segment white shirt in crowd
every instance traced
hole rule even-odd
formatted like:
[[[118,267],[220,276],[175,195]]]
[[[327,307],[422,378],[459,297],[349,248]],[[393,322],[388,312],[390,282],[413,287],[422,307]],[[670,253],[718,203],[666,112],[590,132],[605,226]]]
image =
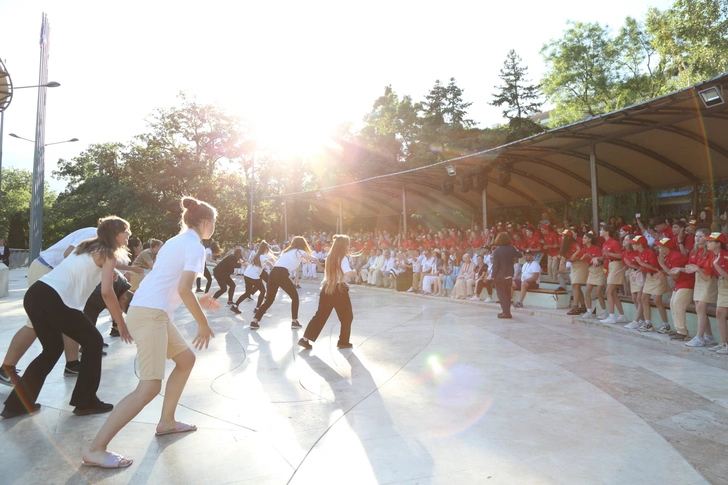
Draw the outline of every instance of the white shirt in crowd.
[[[88,227],[73,232],[62,239],[58,242],[47,249],[39,253],[39,256],[49,265],[54,268],[62,263],[64,253],[69,246],[77,247],[81,242],[87,239],[93,238],[97,236],[97,228],[93,227]]]
[[[532,274],[539,274],[535,282],[540,285],[541,268],[538,262],[533,261],[529,263],[524,263],[521,269],[521,274],[522,272],[521,279],[522,281],[528,279],[534,275]]]
[[[172,321],[174,310],[181,305],[182,301],[178,289],[181,276],[184,271],[191,271],[200,277],[204,271],[205,257],[205,251],[199,239],[199,235],[192,229],[187,230],[167,241],[162,247],[157,255],[153,270],[144,278],[135,294],[130,306],[136,306],[164,310]]]
[[[431,272],[432,268],[435,264],[436,263],[436,259],[433,254],[429,259],[426,259],[422,264],[422,271],[423,273],[427,273]]]

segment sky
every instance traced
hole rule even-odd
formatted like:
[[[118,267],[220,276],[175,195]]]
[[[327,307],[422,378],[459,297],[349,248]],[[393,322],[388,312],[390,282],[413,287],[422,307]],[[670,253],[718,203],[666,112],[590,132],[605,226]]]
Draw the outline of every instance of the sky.
[[[503,122],[500,109],[489,105],[508,51],[515,48],[535,83],[545,71],[540,49],[550,40],[560,38],[569,21],[599,22],[618,30],[627,16],[643,19],[649,7],[668,9],[673,0],[612,0],[607,4],[577,0],[494,2],[490,0],[410,0],[326,1],[320,0],[267,2],[243,0],[172,1],[160,0],[128,0],[124,2],[0,0],[0,57],[5,63],[15,86],[38,84],[39,36],[42,13],[47,12],[51,28],[50,38],[49,81],[61,82],[61,87],[47,90],[46,143],[76,138],[81,141],[46,147],[46,179],[57,192],[63,190],[65,184],[50,177],[58,158],[72,159],[93,143],[126,142],[146,130],[146,119],[155,109],[174,106],[181,91],[252,121],[260,137],[285,152],[310,149],[342,122],[359,123],[389,84],[398,95],[421,101],[438,79],[446,83],[453,76],[470,106],[469,117],[486,128]],[[32,170],[33,144],[7,136],[10,132],[32,140],[34,134],[37,93],[35,89],[19,89],[5,113],[2,166]]]

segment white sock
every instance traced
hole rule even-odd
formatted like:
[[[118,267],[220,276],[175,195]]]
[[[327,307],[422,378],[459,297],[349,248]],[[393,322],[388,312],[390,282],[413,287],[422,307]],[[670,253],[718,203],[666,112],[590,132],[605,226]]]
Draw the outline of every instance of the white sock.
[[[615,319],[615,314],[609,314],[609,318],[614,319]]]

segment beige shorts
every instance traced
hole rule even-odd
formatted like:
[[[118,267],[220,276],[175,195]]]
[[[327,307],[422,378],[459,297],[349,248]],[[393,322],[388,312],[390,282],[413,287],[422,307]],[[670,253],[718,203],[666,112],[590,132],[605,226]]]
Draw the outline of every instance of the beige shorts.
[[[570,274],[571,280],[571,285],[577,284],[582,285],[586,284],[589,276],[589,265],[584,261],[577,261],[572,263]]]
[[[171,359],[189,347],[177,328],[170,320],[166,312],[162,310],[143,307],[130,307],[126,320],[129,331],[136,344],[140,368],[140,380],[162,380],[165,376],[166,359]]]
[[[647,274],[645,277],[645,284],[642,292],[651,295],[663,295],[670,291],[669,284],[666,277],[659,278],[651,274]]]
[[[606,274],[603,266],[593,266],[589,265],[589,275],[587,281],[587,285],[599,286],[603,286],[606,284],[607,280]]]
[[[608,269],[607,284],[614,285],[623,285],[625,282],[625,275],[623,271],[620,271],[624,268],[622,261],[610,261]]]
[[[720,278],[717,283],[717,300],[716,307],[728,308],[728,280]]]
[[[139,285],[146,275],[145,273],[139,274],[136,273],[132,271],[131,271],[127,274],[129,274],[129,281],[131,285],[130,289],[129,290],[133,292],[134,292],[138,289]]]
[[[31,263],[28,269],[27,276],[28,288],[36,282],[43,276],[51,272],[52,268],[49,267],[41,263],[36,259],[31,262]],[[25,326],[32,329],[33,327],[30,319],[26,319]]]
[[[693,300],[697,302],[699,301],[711,304],[715,304],[718,298],[717,279],[711,277],[708,281],[704,281],[699,274],[695,274],[695,283]]]

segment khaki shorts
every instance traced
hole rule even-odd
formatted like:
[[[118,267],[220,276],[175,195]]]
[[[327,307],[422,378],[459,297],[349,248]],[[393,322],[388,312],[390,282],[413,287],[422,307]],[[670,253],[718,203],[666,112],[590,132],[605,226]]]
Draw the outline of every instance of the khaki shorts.
[[[180,353],[190,348],[177,328],[170,320],[166,312],[162,310],[143,307],[130,307],[127,316],[127,325],[130,333],[136,344],[140,368],[140,380],[162,380],[165,376],[166,359],[171,359]]]
[[[718,293],[716,306],[724,308],[728,307],[728,280],[720,278],[717,283]]]
[[[598,286],[602,286],[606,285],[607,279],[603,266],[593,266],[589,265],[589,275],[587,281],[588,285]]]
[[[610,261],[608,268],[607,284],[618,285],[623,285],[625,282],[625,274],[622,270],[624,266],[621,261]]]
[[[582,285],[586,284],[589,276],[589,265],[584,261],[576,261],[572,263],[570,272],[571,282],[572,285],[577,284]]]
[[[669,284],[666,277],[658,278],[651,274],[647,274],[645,277],[645,284],[642,292],[651,295],[662,295],[670,291]]]
[[[716,304],[718,298],[717,279],[712,277],[708,281],[704,281],[699,274],[695,274],[695,283],[693,299],[697,302],[698,301],[712,304]]]
[[[51,272],[52,268],[49,267],[41,263],[36,259],[31,262],[27,274],[28,289],[43,276]],[[25,326],[32,329],[33,327],[30,319],[26,319]]]

